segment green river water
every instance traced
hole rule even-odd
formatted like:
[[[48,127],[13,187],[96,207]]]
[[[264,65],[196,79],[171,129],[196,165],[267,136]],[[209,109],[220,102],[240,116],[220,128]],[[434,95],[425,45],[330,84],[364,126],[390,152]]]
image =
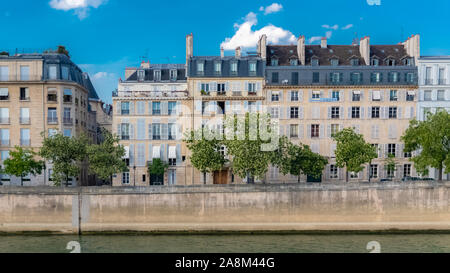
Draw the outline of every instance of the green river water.
[[[83,236],[65,236],[61,235],[55,236],[0,236],[0,253],[67,253],[71,251],[66,249],[68,243],[72,241],[79,242],[82,253],[368,253],[367,246],[369,242],[375,241],[379,243],[382,253],[450,253],[450,235],[428,234],[426,235],[147,235],[143,236],[139,235]]]

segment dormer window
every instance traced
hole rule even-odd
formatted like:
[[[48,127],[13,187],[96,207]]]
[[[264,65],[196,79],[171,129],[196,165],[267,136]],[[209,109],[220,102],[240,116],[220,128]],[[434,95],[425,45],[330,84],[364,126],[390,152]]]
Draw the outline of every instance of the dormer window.
[[[334,58],[330,60],[332,66],[338,66],[339,64],[339,60],[335,58]]]
[[[412,58],[407,58],[403,59],[403,65],[407,66],[411,66],[413,62],[412,63]]]
[[[374,58],[374,59],[371,60],[371,65],[374,66],[379,66],[379,60]]]
[[[359,66],[359,59],[351,59],[350,63],[351,63],[352,66]]]
[[[221,62],[215,62],[214,65],[214,70],[215,74],[221,74],[222,65]]]
[[[298,64],[298,59],[290,59],[290,65],[293,66],[297,66]]]
[[[161,71],[159,70],[155,70],[154,73],[154,81],[161,81]]]
[[[271,62],[271,66],[278,66],[278,59],[272,59]]]
[[[319,64],[319,60],[317,58],[313,58],[312,60],[311,58],[311,65],[314,66],[318,66]]]
[[[257,69],[257,65],[256,62],[250,62],[249,65],[249,71],[251,74],[255,74]]]
[[[388,59],[386,62],[387,65],[390,66],[395,66],[395,60],[392,59]]]
[[[232,61],[234,62],[231,62],[230,69],[232,74],[237,74],[238,68],[238,63],[236,61]]]
[[[176,81],[177,79],[177,70],[173,69],[174,70],[170,70],[170,80],[172,81]]]
[[[144,81],[145,75],[145,71],[143,70],[138,70],[137,73],[138,77],[138,81]]]
[[[204,63],[202,62],[198,63],[197,64],[197,73],[202,74],[204,73]]]

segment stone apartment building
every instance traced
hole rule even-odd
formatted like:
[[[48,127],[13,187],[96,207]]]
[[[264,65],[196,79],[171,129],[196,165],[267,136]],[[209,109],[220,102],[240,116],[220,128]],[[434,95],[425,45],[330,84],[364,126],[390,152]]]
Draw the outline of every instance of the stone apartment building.
[[[267,96],[266,103],[272,116],[280,120],[280,134],[290,137],[293,142],[299,142],[309,145],[313,151],[327,157],[330,162],[320,180],[329,181],[344,181],[346,172],[335,165],[335,154],[336,144],[332,139],[332,134],[346,127],[352,127],[364,136],[367,141],[378,147],[379,157],[361,173],[350,175],[351,180],[369,180],[369,173],[373,182],[385,178],[400,179],[406,176],[415,176],[414,168],[409,160],[410,154],[403,153],[403,145],[400,138],[415,115],[418,98],[417,73],[417,62],[420,55],[420,36],[410,37],[405,43],[394,45],[371,45],[369,36],[362,38],[359,43],[348,45],[328,45],[325,37],[319,45],[306,45],[304,36],[299,37],[297,45],[270,45],[266,47],[258,46],[260,56],[266,57],[265,88]],[[272,167],[269,173],[269,181],[297,181],[297,177],[283,177],[276,168]],[[395,156],[396,171],[388,172],[385,168],[385,161],[389,154]],[[316,181],[310,177],[301,177],[302,181]],[[265,44],[265,36],[259,44]]]
[[[151,64],[147,62],[142,62],[141,66],[136,68],[125,68],[125,80],[119,82],[118,89],[113,95],[113,103],[114,107],[112,129],[121,138],[121,144],[125,146],[126,152],[125,159],[129,168],[129,172],[118,174],[113,180],[113,186],[183,185],[188,185],[192,183],[190,179],[192,170],[186,163],[187,150],[182,140],[182,132],[191,128],[191,119],[192,100],[188,90],[187,78],[185,64]],[[169,164],[169,168],[164,177],[153,176],[149,178],[148,164],[155,159],[159,159]]]
[[[1,162],[8,158],[10,150],[17,146],[38,150],[41,146],[43,140],[41,135],[42,131],[47,136],[60,132],[67,136],[77,136],[83,133],[89,135],[94,122],[89,111],[89,96],[98,97],[87,74],[82,72],[80,68],[65,55],[56,53],[28,54],[18,54],[11,56],[7,53],[1,53],[0,58],[0,146]],[[26,177],[24,186],[52,185],[51,176],[52,171],[51,164],[46,163],[46,171],[42,175],[35,177]],[[1,180],[4,185],[20,185],[20,178],[1,175]],[[87,165],[86,165],[77,181],[73,178],[72,185],[76,185],[80,181],[88,181]]]
[[[417,110],[417,116],[418,120],[424,121],[428,112],[434,113],[438,110],[446,110],[450,113],[450,56],[423,56],[418,60],[419,80],[419,100]],[[430,169],[430,177],[437,179],[438,177],[438,171],[434,169]],[[450,174],[443,173],[443,180],[450,180]]]

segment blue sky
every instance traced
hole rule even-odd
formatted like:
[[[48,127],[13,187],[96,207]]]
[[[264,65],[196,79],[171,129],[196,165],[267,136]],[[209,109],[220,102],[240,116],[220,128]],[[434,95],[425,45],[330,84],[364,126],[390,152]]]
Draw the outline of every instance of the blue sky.
[[[111,93],[117,86],[118,78],[123,77],[125,66],[137,66],[144,56],[152,63],[185,63],[185,34],[194,33],[194,55],[219,55],[221,45],[227,49],[234,49],[238,44],[251,49],[260,33],[267,33],[271,42],[290,43],[300,35],[305,35],[308,42],[318,43],[318,37],[327,36],[330,44],[350,44],[354,37],[370,36],[372,44],[395,44],[406,39],[410,34],[421,34],[422,55],[450,55],[450,29],[448,25],[450,0],[438,0],[426,2],[421,0],[323,0],[319,1],[287,0],[266,1],[248,0],[207,1],[199,0],[185,1],[121,0],[24,0],[20,1],[3,1],[0,7],[0,24],[2,31],[0,38],[0,50],[7,50],[13,53],[18,48],[27,52],[40,51],[60,45],[65,45],[69,50],[73,60],[91,75],[100,97],[107,102],[111,102]]]

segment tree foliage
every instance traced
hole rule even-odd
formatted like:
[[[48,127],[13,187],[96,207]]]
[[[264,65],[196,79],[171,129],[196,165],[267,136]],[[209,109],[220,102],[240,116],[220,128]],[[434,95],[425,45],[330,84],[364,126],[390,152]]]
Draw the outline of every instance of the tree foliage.
[[[62,181],[68,183],[70,177],[76,177],[80,174],[81,168],[81,163],[86,160],[87,154],[87,139],[83,136],[74,138],[65,136],[60,133],[50,137],[46,137],[42,134],[44,138],[43,145],[39,154],[40,156],[53,164],[53,173],[52,178],[56,186],[57,185],[61,185]]]
[[[422,121],[412,120],[409,127],[402,138],[405,144],[404,152],[408,152],[421,151],[411,159],[419,173],[427,176],[429,167],[436,168],[439,172],[439,180],[442,181],[442,173],[445,168],[450,173],[450,114],[444,110],[443,111],[439,111],[435,114],[429,114],[426,121]]]
[[[341,131],[333,135],[333,139],[337,142],[337,146],[335,154],[336,156],[336,165],[340,168],[347,168],[346,180],[348,183],[348,173],[351,172],[358,173],[365,169],[364,164],[370,163],[373,159],[377,158],[376,148],[371,145],[365,141],[363,135],[355,133],[355,131],[351,128],[346,128]]]
[[[168,167],[169,167],[167,163],[164,163],[161,159],[157,158],[156,157],[153,161],[148,164],[148,171],[150,175],[155,175],[162,176],[167,171]]]
[[[31,175],[35,176],[42,173],[44,166],[44,162],[41,160],[36,160],[37,153],[31,150],[23,149],[22,147],[16,146],[14,150],[10,151],[9,158],[4,161],[4,168],[2,172],[12,176],[21,177],[21,184],[23,187],[23,178],[27,176],[27,175]]]
[[[300,145],[296,145],[290,141],[287,137],[281,137],[280,142],[279,149],[273,153],[272,164],[278,167],[283,175],[291,174],[291,175],[299,177],[299,183],[302,174],[317,178],[321,176],[328,162],[326,158],[318,154],[312,152],[309,146],[301,144]]]
[[[103,128],[102,133],[104,139],[102,143],[98,144],[92,144],[87,146],[87,155],[89,163],[89,168],[91,173],[96,174],[99,178],[103,180],[107,180],[111,178],[114,174],[127,171],[127,166],[123,159],[125,154],[125,150],[123,146],[119,144],[119,138]]]

